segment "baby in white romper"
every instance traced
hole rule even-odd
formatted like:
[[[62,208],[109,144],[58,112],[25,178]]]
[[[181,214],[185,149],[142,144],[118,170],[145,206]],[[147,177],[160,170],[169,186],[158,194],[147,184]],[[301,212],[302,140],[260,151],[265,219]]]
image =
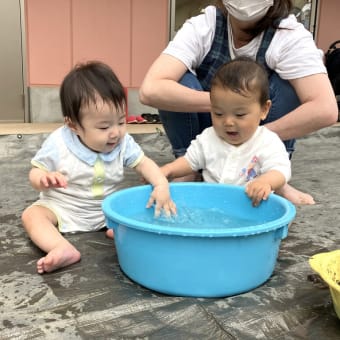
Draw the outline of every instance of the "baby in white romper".
[[[133,168],[154,186],[146,207],[155,206],[155,215],[159,215],[162,209],[166,215],[176,214],[176,208],[170,196],[168,181],[159,168],[150,158],[146,157],[140,147],[126,131],[125,106],[125,94],[122,85],[112,70],[104,64],[97,61],[76,66],[64,79],[60,89],[60,96],[65,125],[51,133],[31,162],[33,167],[30,172],[29,177],[32,187],[41,192],[39,200],[26,209],[22,215],[22,222],[30,238],[47,255],[37,260],[37,273],[50,272],[77,262],[82,255],[61,233],[81,231],[95,231],[105,227],[105,219],[101,206],[103,199],[116,190],[124,175],[124,167]],[[113,238],[113,231],[108,229],[107,235]]]

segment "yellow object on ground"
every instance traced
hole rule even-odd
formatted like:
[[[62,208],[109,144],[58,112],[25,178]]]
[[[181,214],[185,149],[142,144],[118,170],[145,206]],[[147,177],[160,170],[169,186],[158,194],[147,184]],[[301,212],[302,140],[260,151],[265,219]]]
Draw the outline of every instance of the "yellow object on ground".
[[[313,256],[309,259],[309,263],[312,269],[319,274],[324,281],[329,285],[330,291],[332,298],[335,311],[340,320],[340,250],[336,250],[330,252],[320,253]]]

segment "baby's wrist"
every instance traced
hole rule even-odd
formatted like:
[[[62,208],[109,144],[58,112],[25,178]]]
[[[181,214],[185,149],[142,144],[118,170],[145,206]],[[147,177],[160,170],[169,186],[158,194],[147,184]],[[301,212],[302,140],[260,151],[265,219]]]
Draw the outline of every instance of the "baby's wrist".
[[[168,187],[169,184],[166,178],[163,179],[165,180],[161,180],[154,184],[154,188],[159,187]]]

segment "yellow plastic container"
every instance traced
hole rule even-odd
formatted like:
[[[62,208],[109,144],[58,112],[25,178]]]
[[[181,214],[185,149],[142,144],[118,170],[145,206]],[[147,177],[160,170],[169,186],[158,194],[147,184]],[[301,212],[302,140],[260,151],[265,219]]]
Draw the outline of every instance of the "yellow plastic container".
[[[340,250],[336,250],[329,252],[316,254],[309,259],[309,263],[312,269],[319,274],[324,281],[329,285],[330,291],[332,298],[335,311],[340,320]]]

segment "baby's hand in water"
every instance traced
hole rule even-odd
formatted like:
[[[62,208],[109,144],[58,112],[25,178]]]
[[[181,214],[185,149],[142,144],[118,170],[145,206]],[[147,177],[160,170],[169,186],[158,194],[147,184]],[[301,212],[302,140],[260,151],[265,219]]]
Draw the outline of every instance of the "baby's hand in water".
[[[147,208],[149,208],[154,205],[155,209],[154,213],[155,217],[159,217],[163,211],[165,216],[171,217],[169,216],[173,215],[177,215],[176,205],[171,199],[168,185],[157,185],[159,186],[155,186],[150,196],[149,200],[147,204]]]
[[[161,216],[162,215],[168,218],[169,218],[174,215],[175,217],[177,214],[176,207],[175,203],[171,200],[170,201],[166,203],[162,206],[158,206],[156,201],[154,216],[156,217],[156,218]]]

